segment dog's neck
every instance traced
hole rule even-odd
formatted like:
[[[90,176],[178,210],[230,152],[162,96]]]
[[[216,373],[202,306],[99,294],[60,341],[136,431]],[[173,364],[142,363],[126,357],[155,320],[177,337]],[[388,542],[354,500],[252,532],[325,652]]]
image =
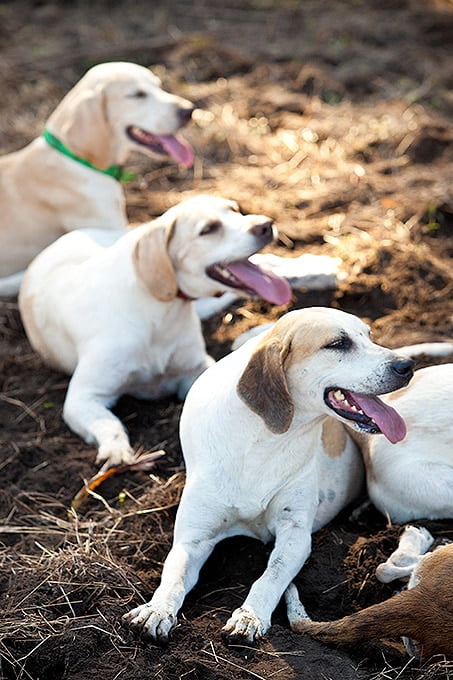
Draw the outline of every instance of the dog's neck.
[[[178,289],[177,293],[177,297],[183,300],[188,301],[194,301],[198,299],[187,295],[180,289]]]
[[[119,165],[111,165],[105,168],[99,168],[86,159],[81,157],[76,154],[46,128],[42,134],[48,145],[75,161],[84,165],[94,170],[112,177],[117,180],[122,182],[130,180],[134,178],[133,174],[123,170],[123,168]]]
[[[180,289],[178,289],[177,293],[177,297],[184,300],[191,301],[195,301],[201,298],[193,297],[192,297],[186,294]],[[209,297],[214,297],[218,298],[222,296],[224,294],[220,291],[215,294]]]

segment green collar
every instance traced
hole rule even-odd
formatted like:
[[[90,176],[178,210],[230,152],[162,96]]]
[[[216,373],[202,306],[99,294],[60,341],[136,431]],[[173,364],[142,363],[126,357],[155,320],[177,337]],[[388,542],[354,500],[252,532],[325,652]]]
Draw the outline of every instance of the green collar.
[[[85,159],[80,157],[75,154],[58,139],[47,129],[45,129],[42,135],[48,144],[53,148],[57,150],[66,156],[92,169],[112,177],[121,182],[129,181],[135,179],[134,173],[124,171],[120,165],[112,165],[104,169],[98,168]]]

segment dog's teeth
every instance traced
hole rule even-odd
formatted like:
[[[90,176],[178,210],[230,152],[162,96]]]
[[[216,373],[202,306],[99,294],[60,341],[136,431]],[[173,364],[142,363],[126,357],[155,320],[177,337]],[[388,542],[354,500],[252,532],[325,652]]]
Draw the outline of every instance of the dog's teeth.
[[[217,270],[220,275],[226,282],[233,283],[237,282],[237,279],[227,268],[220,265],[217,265]]]
[[[144,143],[150,142],[150,144],[153,140],[153,136],[151,134],[144,130],[136,126],[132,126],[131,129],[132,133],[136,139],[140,140]]]
[[[350,407],[352,411],[357,412],[358,410],[355,405],[351,405],[349,404]]]
[[[341,401],[345,401],[345,397],[343,393],[339,390],[337,390],[334,392],[334,396],[337,400]]]

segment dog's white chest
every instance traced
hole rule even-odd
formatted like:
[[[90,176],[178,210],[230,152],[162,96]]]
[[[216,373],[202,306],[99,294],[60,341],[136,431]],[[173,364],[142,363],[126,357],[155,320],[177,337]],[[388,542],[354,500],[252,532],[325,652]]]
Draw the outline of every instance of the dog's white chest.
[[[168,393],[175,379],[180,375],[181,371],[174,358],[174,347],[160,344],[150,344],[143,342],[142,346],[130,363],[123,388],[124,392],[140,398],[158,398]]]
[[[123,386],[123,393],[127,393],[140,398],[158,398],[178,391],[180,381],[187,375],[192,375],[196,367],[204,361],[205,355],[200,333],[200,340],[198,339],[197,328],[192,322],[190,315],[184,307],[175,306],[175,308],[168,311],[164,319],[154,319],[152,325],[145,325],[136,336],[136,344],[129,356],[124,362],[125,378]],[[183,323],[184,333],[181,332],[181,323]]]

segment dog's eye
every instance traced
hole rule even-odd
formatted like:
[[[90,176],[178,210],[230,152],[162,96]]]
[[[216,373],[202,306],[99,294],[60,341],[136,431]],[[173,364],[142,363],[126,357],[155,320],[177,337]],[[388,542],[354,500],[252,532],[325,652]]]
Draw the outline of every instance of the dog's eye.
[[[145,98],[147,97],[147,93],[143,90],[138,89],[132,96],[135,98]]]
[[[332,349],[345,351],[350,349],[352,346],[352,341],[350,337],[346,335],[337,338],[324,346],[324,349]]]
[[[199,236],[212,234],[217,232],[221,229],[221,225],[222,226],[220,221],[214,221],[206,223],[200,232]]]

